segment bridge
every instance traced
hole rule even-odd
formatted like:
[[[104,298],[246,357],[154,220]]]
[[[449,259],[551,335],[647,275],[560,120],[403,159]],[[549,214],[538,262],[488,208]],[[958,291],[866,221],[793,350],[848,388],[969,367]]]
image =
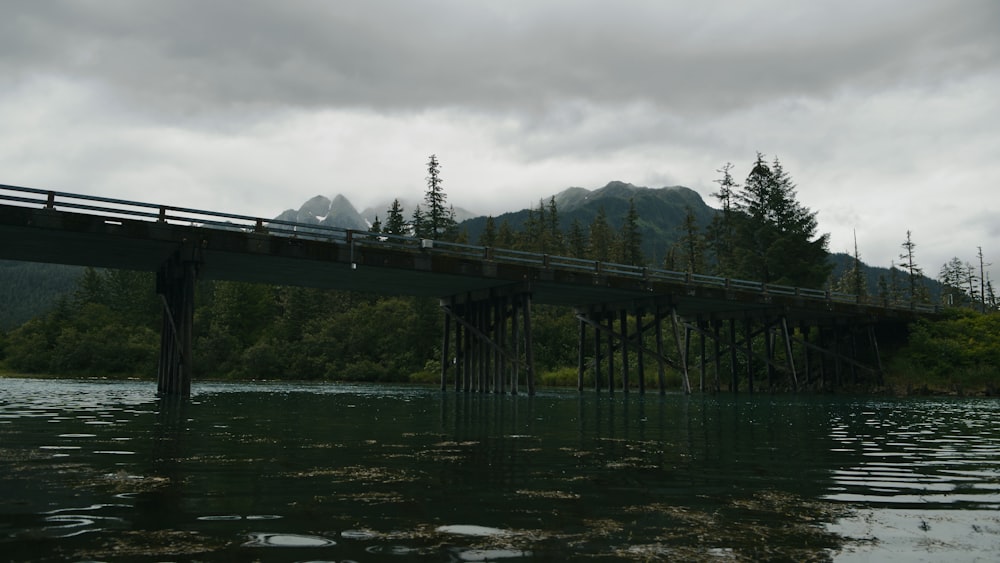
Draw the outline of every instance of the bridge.
[[[722,357],[730,355],[729,390],[737,391],[741,382],[752,393],[757,371],[765,370],[770,385],[780,370],[787,385],[795,389],[819,380],[823,385],[882,375],[876,330],[897,327],[935,310],[925,305],[880,303],[846,294],[512,250],[423,239],[0,184],[0,259],[155,272],[164,311],[157,379],[159,395],[190,395],[195,279],[226,280],[438,298],[444,314],[441,385],[465,391],[534,393],[535,371],[532,350],[531,303],[573,307],[579,322],[578,385],[582,391],[585,370],[593,370],[595,389],[646,392],[646,359],[656,363],[659,392],[665,391],[665,369],[669,366],[681,373],[683,390],[691,393],[689,356],[694,334],[699,337],[700,385],[705,390],[709,356],[714,359],[715,389],[720,387]],[[666,353],[664,340],[672,340],[673,355]],[[634,354],[637,381],[630,380]],[[746,376],[736,372],[741,357]],[[614,364],[617,356],[621,361],[619,377]]]

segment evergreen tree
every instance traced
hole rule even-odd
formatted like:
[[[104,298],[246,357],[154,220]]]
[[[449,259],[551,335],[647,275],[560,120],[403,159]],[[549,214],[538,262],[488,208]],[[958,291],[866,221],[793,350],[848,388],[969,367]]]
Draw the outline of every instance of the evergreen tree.
[[[425,239],[432,238],[428,221],[424,213],[419,205],[416,205],[412,215],[409,229],[413,236],[418,238]]]
[[[860,297],[867,297],[868,293],[864,266],[860,259],[857,243],[857,238],[855,233],[853,260],[850,268],[845,271],[840,279],[835,286],[838,291],[854,295]]]
[[[370,228],[370,232],[375,233],[382,233],[382,227],[378,217],[378,215],[376,215],[374,220]]]
[[[721,178],[715,181],[719,186],[719,191],[712,194],[720,203],[722,213],[714,216],[707,230],[706,238],[710,245],[715,258],[716,271],[717,275],[732,276],[734,271],[735,226],[734,193],[739,186],[732,177],[732,164],[728,162],[716,171],[722,174]]]
[[[479,245],[489,247],[495,247],[496,245],[498,236],[494,217],[491,215],[487,217],[484,229],[479,238],[478,243]]]
[[[619,258],[622,263],[636,266],[640,266],[645,263],[641,248],[641,234],[638,223],[639,219],[638,213],[635,206],[634,199],[630,197],[629,202],[629,208],[621,227],[620,235],[618,239],[620,245],[618,254]]]
[[[441,167],[436,155],[431,154],[427,164],[428,175],[426,179],[427,185],[424,200],[427,209],[423,217],[423,233],[422,238],[447,239],[456,235],[454,213],[446,207],[447,197],[442,187],[443,181],[440,174]]]
[[[600,206],[596,215],[590,226],[589,233],[589,258],[598,261],[606,262],[611,260],[614,240],[613,232],[607,221],[604,205]]]
[[[758,153],[756,161],[741,190],[734,194],[733,208],[740,213],[734,215],[735,222],[734,275],[762,282],[815,288],[823,285],[832,270],[827,251],[828,233],[816,237],[816,214],[799,204],[795,198],[795,186],[777,158],[771,166],[765,162],[762,154]]]
[[[680,227],[681,235],[674,253],[675,266],[679,266],[682,270],[691,273],[704,273],[704,243],[698,227],[696,217],[692,208],[687,206],[685,217]]]
[[[403,235],[407,234],[407,227],[403,212],[403,209],[398,199],[394,199],[393,203],[388,211],[386,224],[383,232],[393,235]]]
[[[569,230],[567,244],[570,257],[582,259],[586,257],[588,244],[586,235],[578,219],[574,217]]]
[[[944,306],[958,306],[962,305],[966,297],[962,287],[962,282],[965,268],[961,260],[957,257],[953,257],[950,261],[942,265],[938,279],[942,286],[941,301]]]
[[[900,254],[899,258],[904,261],[903,266],[907,276],[908,297],[911,303],[922,303],[927,302],[928,297],[926,289],[920,281],[923,275],[923,270],[917,264],[915,260],[915,252],[916,245],[912,240],[911,231],[907,230],[906,239],[900,246],[905,250]]]
[[[497,235],[496,248],[515,249],[518,243],[518,238],[507,219],[503,219],[498,229]]]
[[[554,196],[551,196],[548,205],[548,212],[546,220],[546,224],[549,241],[551,248],[547,251],[552,254],[563,254],[565,249],[556,202]]]

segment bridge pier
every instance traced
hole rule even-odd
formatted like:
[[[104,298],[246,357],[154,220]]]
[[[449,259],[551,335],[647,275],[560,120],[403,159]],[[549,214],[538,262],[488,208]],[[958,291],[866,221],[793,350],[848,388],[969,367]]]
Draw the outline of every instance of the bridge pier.
[[[190,397],[191,390],[192,344],[195,282],[199,263],[193,252],[183,249],[178,251],[159,267],[156,278],[156,290],[163,304],[163,316],[161,332],[161,344],[157,372],[157,395],[161,397]]]
[[[508,388],[511,394],[519,394],[522,380],[529,395],[535,394],[535,373],[532,340],[530,294],[518,289],[511,291],[491,290],[481,295],[471,293],[451,297],[441,301],[440,305],[445,314],[445,327],[442,346],[441,390],[447,389],[449,373],[454,368],[454,391],[489,393],[506,393]],[[452,338],[454,338],[454,356],[449,355],[452,348]]]

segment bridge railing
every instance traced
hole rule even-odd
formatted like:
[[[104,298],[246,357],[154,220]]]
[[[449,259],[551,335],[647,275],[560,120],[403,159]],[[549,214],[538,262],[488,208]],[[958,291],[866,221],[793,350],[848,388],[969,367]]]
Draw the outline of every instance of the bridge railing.
[[[838,292],[770,284],[753,281],[713,276],[531,252],[434,240],[321,225],[162,205],[0,184],[0,202],[21,206],[66,209],[81,213],[103,216],[110,222],[120,219],[133,219],[203,227],[348,244],[354,247],[385,247],[416,252],[425,252],[502,263],[650,280],[780,295],[798,296],[809,299],[832,302],[873,305],[891,309],[902,309],[934,313],[939,307],[922,303],[896,302]]]

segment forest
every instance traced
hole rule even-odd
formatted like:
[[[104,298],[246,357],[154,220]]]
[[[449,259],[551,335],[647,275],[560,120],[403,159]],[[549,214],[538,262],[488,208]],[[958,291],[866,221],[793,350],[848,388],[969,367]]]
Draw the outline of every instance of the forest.
[[[433,382],[439,375],[442,315],[436,300],[220,281],[199,281],[196,293],[194,356],[195,378],[228,379],[270,379]],[[796,201],[796,186],[777,158],[769,162],[759,153],[742,184],[734,180],[732,164],[722,166],[716,194],[720,209],[707,226],[701,227],[690,209],[658,267],[793,286],[830,289],[891,302],[930,302],[930,298],[909,232],[901,246],[900,265],[879,276],[873,296],[857,253],[835,279],[826,235],[817,233],[816,214]],[[0,373],[103,377],[154,377],[159,348],[162,307],[152,273],[86,269],[73,290],[46,313],[0,334]],[[941,268],[939,300],[947,309],[940,319],[912,324],[907,344],[888,355],[886,385],[899,392],[995,392],[1000,378],[1000,320],[991,283],[971,265],[956,258]],[[631,197],[622,216],[609,217],[602,206],[589,224],[562,224],[555,199],[540,201],[518,228],[488,216],[475,242],[456,223],[442,186],[439,161],[430,156],[425,201],[407,214],[396,200],[372,231],[443,239],[635,265],[651,265],[643,251],[641,215]],[[535,360],[542,384],[575,384],[577,324],[572,311],[536,305],[533,309]]]

